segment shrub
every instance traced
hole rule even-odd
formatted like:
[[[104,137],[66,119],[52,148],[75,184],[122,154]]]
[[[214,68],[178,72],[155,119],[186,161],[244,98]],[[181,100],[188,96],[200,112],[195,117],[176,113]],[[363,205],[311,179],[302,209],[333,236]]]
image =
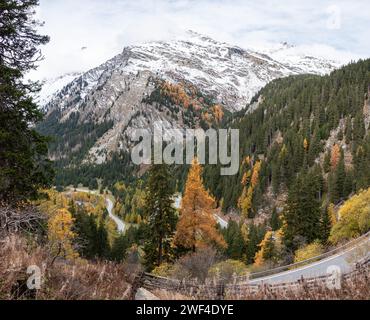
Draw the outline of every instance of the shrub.
[[[227,283],[231,282],[234,276],[243,276],[248,274],[248,270],[245,264],[240,261],[236,260],[228,259],[230,260],[223,261],[218,263],[211,267],[208,273],[210,277],[217,278],[219,278]]]
[[[331,231],[329,239],[332,243],[336,244],[341,241],[350,239],[355,238],[365,233],[370,230],[370,187],[368,189],[354,196],[345,202],[338,212],[339,220],[334,226]]]
[[[216,263],[220,261],[220,257],[215,249],[209,247],[205,247],[200,249],[194,253],[191,253],[183,257],[176,262],[174,270],[174,277],[181,279],[193,279],[197,278],[200,282],[204,282],[207,278],[209,269]]]
[[[162,263],[161,265],[153,269],[153,270],[151,273],[158,276],[166,277],[170,277],[174,271],[174,265],[172,264],[166,263]]]
[[[299,249],[295,252],[295,255],[294,262],[300,262],[317,256],[323,253],[324,249],[322,245],[319,241],[316,241],[303,247]]]

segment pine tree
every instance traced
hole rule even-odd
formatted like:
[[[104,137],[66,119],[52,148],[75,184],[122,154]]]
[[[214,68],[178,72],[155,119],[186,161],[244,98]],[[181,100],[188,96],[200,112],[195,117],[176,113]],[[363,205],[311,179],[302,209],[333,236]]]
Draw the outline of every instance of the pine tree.
[[[327,152],[325,155],[324,159],[323,168],[325,173],[328,173],[330,171],[331,165],[331,156],[330,152]]]
[[[287,203],[284,213],[284,238],[286,246],[291,249],[297,249],[297,245],[295,238],[301,238],[309,243],[319,238],[320,220],[320,202],[317,187],[319,183],[318,178],[310,171],[307,175],[300,174],[292,186],[289,191]]]
[[[176,225],[176,213],[173,204],[173,199],[174,189],[168,169],[167,165],[153,165],[150,170],[148,183],[146,193],[144,209],[144,214],[147,218],[149,222],[147,237],[144,247],[146,267],[150,270],[164,262],[171,260],[171,244]]]
[[[352,131],[353,133],[352,124],[352,118],[350,117],[348,117],[346,121],[345,134],[345,141],[348,146],[352,140]]]
[[[109,259],[110,255],[110,247],[108,239],[108,234],[105,226],[104,221],[100,221],[100,222],[97,229],[96,240],[95,248],[96,250],[96,256],[100,258],[107,259]]]
[[[223,238],[219,233],[216,227],[217,223],[213,215],[213,210],[215,205],[215,201],[209,194],[204,187],[201,176],[202,174],[202,169],[197,159],[193,159],[191,168],[189,172],[184,194],[182,201],[180,212],[180,218],[177,227],[175,239],[175,244],[191,250],[194,252],[200,247],[212,244],[220,245],[222,247],[226,247],[226,244]]]
[[[322,216],[320,220],[320,239],[323,244],[326,244],[330,235],[330,232],[332,227],[331,216],[330,218],[331,212],[328,207],[324,210],[322,210]]]
[[[331,202],[336,203],[337,203],[341,200],[344,199],[345,192],[346,170],[345,171],[344,155],[342,151],[340,154],[340,158],[334,172],[333,181],[333,187],[331,193]]]
[[[362,112],[358,112],[355,117],[354,119],[353,128],[353,138],[355,146],[357,146],[362,140],[366,132],[363,114]]]
[[[114,261],[118,262],[122,262],[124,259],[126,255],[126,250],[128,249],[129,245],[126,235],[122,234],[120,234],[114,241],[111,251],[111,259]]]
[[[34,19],[33,13],[35,8],[38,4],[38,0],[21,1],[17,0],[2,0],[0,8],[0,124],[0,200],[13,203],[31,198],[36,198],[40,188],[44,188],[50,185],[52,178],[52,170],[51,165],[47,158],[47,151],[46,138],[37,133],[34,129],[34,124],[42,119],[42,115],[32,97],[39,89],[38,83],[24,82],[25,74],[35,68],[41,56],[38,46],[48,43],[49,37],[38,35],[37,29],[41,24]]]
[[[243,257],[245,253],[245,246],[246,244],[243,237],[240,226],[234,221],[230,221],[227,228],[223,231],[223,235],[225,240],[227,244],[227,247],[225,251],[226,256],[232,259],[242,260]]]
[[[320,140],[318,134],[314,134],[314,135],[310,144],[309,147],[307,158],[309,166],[314,164],[314,161],[318,155],[320,151]]]
[[[280,229],[281,227],[281,222],[279,218],[279,216],[275,207],[272,212],[270,223],[270,224],[272,231],[276,231]]]
[[[282,247],[281,242],[282,232],[280,231],[277,232],[267,231],[263,239],[259,245],[258,244],[259,250],[255,256],[255,266],[263,266],[267,261],[274,264],[279,261]]]
[[[263,239],[266,232],[265,227],[263,226],[257,226],[253,224],[251,224],[246,228],[245,229],[246,225],[245,223],[242,227],[244,227],[245,231],[244,238],[247,244],[246,245],[246,263],[249,264],[254,263],[255,256],[259,248],[258,246],[261,242]]]

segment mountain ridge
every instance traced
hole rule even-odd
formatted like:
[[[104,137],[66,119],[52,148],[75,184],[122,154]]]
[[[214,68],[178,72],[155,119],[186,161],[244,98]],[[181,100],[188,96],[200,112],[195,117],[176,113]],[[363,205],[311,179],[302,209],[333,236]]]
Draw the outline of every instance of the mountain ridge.
[[[121,53],[101,65],[82,74],[52,95],[52,99],[44,107],[46,114],[45,123],[57,123],[75,131],[83,124],[89,127],[103,126],[107,131],[96,133],[97,129],[92,128],[85,134],[96,137],[82,161],[100,164],[108,160],[115,151],[128,150],[130,142],[129,136],[134,128],[147,128],[156,121],[162,121],[170,128],[185,128],[199,126],[211,113],[215,105],[221,105],[224,112],[235,112],[245,107],[255,94],[269,82],[277,78],[304,73],[325,74],[334,69],[335,65],[323,59],[302,57],[298,58],[295,66],[281,63],[265,54],[220,42],[194,32],[188,32],[187,37],[169,42],[161,41],[150,42],[140,45],[126,47]],[[158,85],[170,84],[175,93],[184,95],[187,101],[186,106],[176,101],[170,102],[177,106],[161,105],[161,101],[147,101],[156,90],[161,90]],[[85,137],[75,138],[76,144],[68,146],[72,153],[81,150]],[[56,159],[67,156],[60,149],[52,158]],[[201,110],[196,112],[188,106],[195,104]],[[300,63],[307,58],[310,63]]]

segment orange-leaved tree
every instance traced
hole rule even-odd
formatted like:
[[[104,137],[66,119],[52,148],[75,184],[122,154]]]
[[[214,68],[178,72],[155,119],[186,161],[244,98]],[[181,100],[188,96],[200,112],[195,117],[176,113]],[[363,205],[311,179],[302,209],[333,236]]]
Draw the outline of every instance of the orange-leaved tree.
[[[175,245],[190,249],[194,252],[199,248],[207,245],[214,244],[226,247],[226,244],[222,236],[216,229],[217,222],[213,214],[213,210],[215,206],[215,201],[208,193],[203,184],[201,176],[202,174],[202,169],[197,159],[195,158],[192,163],[188,176],[185,189],[184,196],[181,203],[180,216],[177,226],[176,234],[174,240]]]
[[[74,259],[78,257],[78,253],[74,251],[73,245],[73,241],[77,235],[73,231],[73,225],[75,220],[71,214],[68,210],[63,208],[64,209],[59,209],[49,218],[48,225],[48,238],[50,245],[54,257],[51,263],[52,265],[56,258],[60,256],[69,259]]]
[[[341,149],[339,145],[337,144],[336,144],[332,147],[331,152],[331,157],[330,162],[333,169],[337,169],[336,168],[339,162],[341,154]]]

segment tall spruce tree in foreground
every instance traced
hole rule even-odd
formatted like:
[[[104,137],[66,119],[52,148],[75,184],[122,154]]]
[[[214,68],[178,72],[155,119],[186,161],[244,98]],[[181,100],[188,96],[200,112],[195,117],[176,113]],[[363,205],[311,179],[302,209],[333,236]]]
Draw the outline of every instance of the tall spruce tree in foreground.
[[[173,202],[174,188],[171,182],[171,177],[167,166],[163,164],[164,165],[153,165],[150,170],[145,203],[144,213],[149,223],[147,238],[144,245],[145,259],[145,264],[148,270],[152,270],[155,266],[159,266],[162,262],[169,261],[171,257],[171,244],[177,222],[176,211],[173,206]]]
[[[310,243],[320,238],[320,231],[321,205],[318,192],[321,178],[320,175],[312,170],[306,174],[300,173],[291,187],[289,191],[287,203],[284,213],[284,228],[283,226],[285,244],[289,249],[296,250],[302,243]]]
[[[33,129],[32,125],[41,120],[42,115],[31,96],[39,90],[39,84],[23,80],[26,73],[36,68],[36,64],[42,57],[38,47],[48,42],[50,38],[38,34],[36,29],[41,25],[34,18],[34,10],[38,4],[38,0],[1,0],[0,5],[0,201],[12,203],[38,196],[38,188],[47,186],[50,182],[52,172],[50,164],[47,158],[47,151],[46,140]]]

